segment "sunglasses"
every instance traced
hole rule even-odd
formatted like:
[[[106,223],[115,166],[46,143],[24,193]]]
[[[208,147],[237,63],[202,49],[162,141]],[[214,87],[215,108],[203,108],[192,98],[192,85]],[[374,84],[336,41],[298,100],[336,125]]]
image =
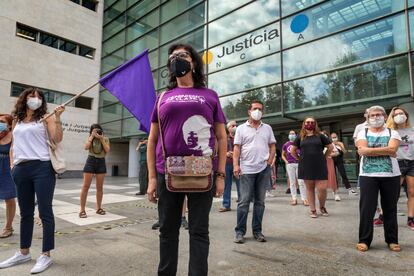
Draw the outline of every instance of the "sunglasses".
[[[191,57],[191,54],[188,52],[180,52],[172,54],[169,56],[169,60],[171,60],[175,58],[186,58]]]

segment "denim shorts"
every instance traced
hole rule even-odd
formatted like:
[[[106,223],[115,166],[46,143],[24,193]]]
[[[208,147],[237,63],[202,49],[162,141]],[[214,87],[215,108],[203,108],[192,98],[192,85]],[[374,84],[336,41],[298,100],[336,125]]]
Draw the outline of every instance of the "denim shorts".
[[[398,160],[399,167],[401,172],[401,176],[414,176],[414,160]]]
[[[106,167],[105,158],[97,158],[93,156],[88,156],[86,163],[83,170],[84,173],[100,174],[104,174],[108,171],[106,171]]]

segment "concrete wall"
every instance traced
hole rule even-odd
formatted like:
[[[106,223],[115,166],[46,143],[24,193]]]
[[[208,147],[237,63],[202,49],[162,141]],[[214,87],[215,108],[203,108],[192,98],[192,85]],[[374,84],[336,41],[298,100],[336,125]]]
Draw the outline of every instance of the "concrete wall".
[[[110,147],[111,147],[110,153],[106,156],[107,175],[113,175],[113,166],[117,166],[118,168],[118,176],[128,176],[128,161],[129,147],[129,143],[111,143]]]
[[[100,68],[103,1],[98,4],[97,13],[67,0],[1,0],[0,5],[0,93],[1,99],[0,104],[0,113],[8,113],[12,111],[17,98],[10,97],[11,83],[15,82],[49,89],[72,94],[76,94],[99,80]],[[88,135],[88,127],[93,123],[97,122],[97,113],[99,101],[99,88],[96,87],[84,95],[93,98],[93,105],[92,110],[68,107],[62,118],[64,125],[64,144],[69,170],[82,170],[86,158],[86,152],[82,149]],[[16,22],[38,29],[92,48],[96,49],[94,59],[90,59],[53,48],[16,36]],[[48,108],[51,112],[56,106],[49,104]]]

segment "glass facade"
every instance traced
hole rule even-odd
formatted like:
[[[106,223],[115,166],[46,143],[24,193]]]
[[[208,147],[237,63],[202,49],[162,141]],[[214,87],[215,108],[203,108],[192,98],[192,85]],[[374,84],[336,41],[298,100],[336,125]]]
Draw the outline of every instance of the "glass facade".
[[[275,130],[292,122],[298,123],[305,114],[313,114],[320,118],[347,116],[361,117],[364,108],[377,102],[389,109],[393,105],[412,101],[412,67],[414,39],[414,0],[286,0],[229,1],[213,0],[105,0],[101,74],[104,75],[148,48],[155,86],[158,92],[165,90],[168,79],[168,72],[166,68],[168,47],[175,42],[190,43],[203,57],[206,67],[208,86],[217,91],[227,119],[245,120],[247,116],[247,105],[253,99],[260,99],[264,102],[267,119]],[[143,134],[136,130],[139,123],[103,88],[100,93],[99,120],[111,138],[127,138]]]

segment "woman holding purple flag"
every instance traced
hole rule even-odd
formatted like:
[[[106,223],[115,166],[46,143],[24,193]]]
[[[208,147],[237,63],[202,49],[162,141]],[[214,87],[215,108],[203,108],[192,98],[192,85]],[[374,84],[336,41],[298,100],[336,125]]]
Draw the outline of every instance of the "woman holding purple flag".
[[[216,92],[205,87],[205,76],[203,72],[203,64],[200,56],[190,45],[182,44],[173,44],[168,51],[168,61],[167,65],[170,75],[168,89],[163,95],[160,102],[155,105],[152,116],[147,152],[148,171],[149,181],[147,193],[150,201],[158,204],[160,230],[160,260],[158,268],[158,275],[177,275],[179,229],[181,225],[181,212],[185,195],[188,199],[188,216],[190,241],[189,268],[188,275],[204,276],[208,274],[209,234],[209,217],[213,196],[221,196],[224,190],[225,168],[227,146],[226,142],[225,118]],[[166,172],[165,158],[172,156],[214,156],[216,140],[218,145],[218,165],[213,166],[214,176],[213,187],[205,192],[173,192],[167,189],[165,176]]]

